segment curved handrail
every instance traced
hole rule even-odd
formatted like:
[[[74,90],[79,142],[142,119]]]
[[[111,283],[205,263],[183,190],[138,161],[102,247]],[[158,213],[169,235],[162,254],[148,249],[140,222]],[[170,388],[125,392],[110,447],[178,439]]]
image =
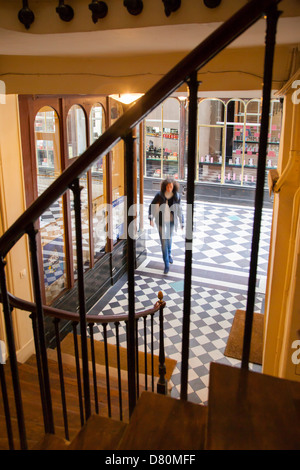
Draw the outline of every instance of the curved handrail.
[[[264,12],[282,0],[252,0],[219,27],[165,75],[136,103],[130,106],[128,110],[101,136],[54,181],[11,226],[0,238],[0,254],[2,258],[26,232],[31,224],[35,222],[49,206],[53,203],[66,191],[76,178],[80,177],[98,158],[107,153],[141,121],[155,108],[182,84],[189,79],[190,75],[202,67],[238,37],[261,17]]]
[[[75,322],[80,322],[80,315],[69,311],[48,306],[43,306],[43,311],[45,315],[63,320]],[[128,321],[128,314],[102,315],[104,316],[97,315],[93,315],[87,314],[86,318],[88,323],[92,323],[101,324],[114,322]],[[36,312],[37,308],[36,304],[32,302],[21,299],[9,293],[8,292],[8,297],[10,305],[15,308],[33,313]],[[151,309],[140,311],[135,313],[135,318],[137,319],[145,317],[154,314],[166,305],[166,302],[162,300],[163,297],[161,293],[159,292],[158,296],[160,300],[157,301]],[[0,302],[1,300],[1,292],[0,294]]]

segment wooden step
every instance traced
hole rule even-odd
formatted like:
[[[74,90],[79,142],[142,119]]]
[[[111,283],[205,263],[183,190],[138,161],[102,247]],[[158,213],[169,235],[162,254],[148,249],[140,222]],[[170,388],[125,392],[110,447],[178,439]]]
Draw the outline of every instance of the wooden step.
[[[32,450],[68,450],[70,444],[69,441],[67,441],[52,434],[45,434],[45,436],[34,446],[33,446]]]
[[[206,448],[210,450],[300,450],[300,383],[274,377],[251,371],[216,363],[211,363],[210,368],[209,397],[207,436]]]
[[[84,426],[73,440],[68,447],[68,450],[115,450],[127,426],[125,423],[108,418],[97,416],[99,415],[92,415],[88,420]]]
[[[105,365],[104,346],[104,342],[102,341],[94,340],[95,356],[95,362],[100,365]],[[73,335],[70,334],[65,337],[61,343],[61,349],[63,353],[71,354],[74,355],[74,348]],[[117,349],[115,345],[108,343],[107,346],[108,350],[109,364],[112,368],[117,368]],[[166,379],[169,381],[176,365],[177,361],[169,358],[165,358],[166,372]],[[120,366],[122,371],[127,371],[127,349],[123,347],[120,347]],[[139,372],[141,375],[145,375],[145,355],[143,351],[138,351]],[[153,361],[153,372],[155,377],[159,377],[159,357],[154,354]],[[151,376],[151,356],[148,352],[146,361],[147,367],[147,374]],[[77,336],[78,340],[79,355],[81,358],[81,344],[80,335]],[[87,337],[89,361],[90,359],[90,337]]]
[[[166,396],[148,392],[143,392],[135,408],[125,432],[118,446],[118,450],[200,450],[204,448],[207,417],[207,408],[204,406]]]
[[[37,371],[36,359],[34,355],[24,364],[19,364],[18,368],[21,388],[21,392],[24,411],[28,448],[33,448],[43,437],[45,432],[44,427],[39,385]],[[63,365],[70,441],[74,438],[81,427],[76,371],[74,365],[70,364]],[[62,409],[60,386],[57,361],[48,360],[55,431],[56,437],[63,439],[65,438],[65,433]],[[15,448],[19,448],[18,428],[17,417],[14,400],[14,395],[10,371],[9,362],[5,366],[5,374],[8,392]],[[106,388],[106,378],[98,374],[97,381],[99,412],[100,416],[107,417],[108,415]],[[119,397],[117,385],[117,381],[113,378],[110,379],[111,391],[111,406],[112,416],[119,420]],[[0,449],[7,449],[8,445],[2,399],[0,397]],[[128,396],[125,385],[122,395],[123,407],[123,417],[124,421],[128,421],[129,417],[128,406]],[[91,408],[93,413],[95,409],[92,375],[90,375]]]

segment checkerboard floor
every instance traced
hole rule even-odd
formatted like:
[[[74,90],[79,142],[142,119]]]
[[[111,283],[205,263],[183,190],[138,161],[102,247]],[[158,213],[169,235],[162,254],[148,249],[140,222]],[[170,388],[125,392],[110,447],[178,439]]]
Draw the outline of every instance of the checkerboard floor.
[[[254,211],[253,208],[241,206],[227,206],[196,201],[194,213],[194,230],[190,336],[188,383],[188,400],[197,403],[206,403],[208,396],[208,383],[210,363],[215,361],[236,366],[240,366],[240,361],[224,356],[224,352],[236,309],[246,309],[249,269]],[[165,355],[178,361],[171,379],[173,385],[171,393],[173,397],[180,397],[182,321],[183,315],[184,262],[185,258],[184,245],[184,232],[178,231],[173,238],[172,254],[175,261],[167,275],[163,274],[163,263],[157,229],[151,228],[145,218],[147,258],[138,268],[135,273],[136,310],[142,310],[152,307],[156,301],[158,292],[162,290],[166,304],[164,319]],[[257,274],[255,311],[263,313],[272,211],[265,208],[263,212]],[[126,276],[123,276],[88,313],[108,315],[127,312],[128,308]],[[138,326],[138,342],[140,350],[144,350],[144,325],[141,319]],[[159,341],[158,317],[154,329],[154,353],[158,355]],[[125,328],[120,327],[120,345],[126,346]],[[112,328],[108,333],[109,342],[115,343],[115,333]],[[95,338],[102,339],[102,333],[99,328],[94,327]],[[250,369],[261,371],[261,367],[250,363]],[[150,345],[150,325],[147,324],[147,339]],[[146,197],[145,208],[152,201]]]

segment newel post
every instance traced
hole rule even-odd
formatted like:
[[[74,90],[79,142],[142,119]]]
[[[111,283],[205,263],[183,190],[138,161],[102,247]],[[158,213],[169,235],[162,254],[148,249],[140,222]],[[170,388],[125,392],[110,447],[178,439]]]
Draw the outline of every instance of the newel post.
[[[160,337],[159,346],[159,379],[157,385],[157,393],[167,395],[167,390],[166,369],[165,361],[164,340],[163,317],[163,311],[165,304],[163,300],[163,293],[160,291],[158,295],[160,307],[159,318],[159,339]]]

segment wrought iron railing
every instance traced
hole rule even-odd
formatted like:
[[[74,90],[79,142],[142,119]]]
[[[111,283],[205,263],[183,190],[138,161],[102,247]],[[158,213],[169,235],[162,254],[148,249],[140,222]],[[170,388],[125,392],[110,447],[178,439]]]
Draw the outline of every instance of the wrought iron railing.
[[[135,313],[135,331],[137,336],[139,319],[143,321],[143,327],[140,331],[143,341],[143,363],[139,368],[139,351],[138,342],[135,343],[136,377],[136,397],[139,398],[140,388],[166,394],[167,387],[163,331],[163,312],[165,305],[162,292],[158,292],[158,300],[152,308]],[[108,417],[112,416],[110,377],[111,366],[117,369],[118,403],[118,417],[122,421],[124,416],[123,407],[123,395],[124,377],[122,381],[121,369],[127,371],[126,362],[121,365],[119,330],[123,323],[127,334],[128,314],[103,315],[100,311],[99,314],[87,314],[87,320],[90,351],[89,358],[93,387],[94,413],[99,414],[97,359],[95,352],[94,327],[99,324],[102,328],[102,337],[104,353],[104,372],[106,388],[107,412]],[[59,329],[60,321],[66,321],[71,325],[73,340],[73,350],[76,372],[78,399],[78,406],[81,426],[83,426],[87,418],[82,388],[81,352],[79,347],[78,330],[80,319],[79,314],[47,306],[43,306],[44,315],[53,318],[53,326],[55,337],[55,353],[60,384],[61,402],[64,426],[65,438],[69,440],[68,412],[64,378],[64,348],[60,348],[62,339]],[[36,357],[37,373],[39,379],[41,402],[45,426],[45,433],[55,433],[52,413],[49,413],[48,405],[46,399],[43,380],[42,359],[40,355],[39,335],[37,321],[37,309],[36,304],[20,299],[8,294],[10,307],[29,312],[32,323]],[[2,392],[6,422],[7,434],[9,438],[10,449],[14,449],[14,439],[12,428],[8,395],[6,389],[4,364],[0,364]],[[158,372],[154,368],[154,332],[157,325],[159,333],[159,349]],[[115,347],[116,364],[111,359],[108,350],[108,344]],[[109,342],[107,333],[109,329],[113,333],[112,338]],[[147,336],[147,321],[149,332]],[[70,353],[70,347],[66,350]],[[155,313],[159,314],[157,319]],[[24,426],[26,431],[26,422]],[[53,358],[53,354],[49,357]]]
[[[193,207],[194,197],[198,84],[197,72],[221,51],[264,15],[266,15],[267,22],[263,93],[263,105],[261,123],[253,235],[243,351],[242,367],[248,368],[255,292],[255,285],[262,209],[269,112],[276,27],[279,14],[277,6],[280,0],[253,0],[249,2],[191,52],[149,90],[139,101],[132,106],[95,142],[60,175],[0,238],[0,278],[7,342],[10,360],[19,423],[21,447],[26,449],[26,440],[13,329],[10,298],[7,289],[5,267],[5,257],[18,240],[25,234],[29,236],[32,270],[33,287],[36,309],[36,327],[41,360],[41,373],[45,405],[45,432],[54,432],[44,330],[44,309],[42,305],[37,252],[35,223],[48,207],[70,188],[74,192],[74,198],[78,276],[79,324],[81,338],[85,418],[89,417],[91,413],[89,381],[88,380],[87,323],[84,281],[81,224],[81,203],[79,178],[95,161],[109,152],[122,138],[125,144],[127,207],[132,207],[134,203],[133,196],[133,139],[132,132],[135,126],[182,84],[186,82],[190,91],[189,100],[188,148],[187,203]],[[128,312],[128,370],[129,408],[131,414],[135,406],[136,400],[135,324],[136,318],[134,296],[134,239],[127,235]],[[187,231],[186,236],[183,323],[182,335],[181,398],[187,400],[190,308],[191,310],[192,234]],[[128,210],[127,223],[128,230],[133,220],[133,215]],[[193,227],[192,220],[187,220],[187,227]],[[193,219],[193,210],[188,212]]]

